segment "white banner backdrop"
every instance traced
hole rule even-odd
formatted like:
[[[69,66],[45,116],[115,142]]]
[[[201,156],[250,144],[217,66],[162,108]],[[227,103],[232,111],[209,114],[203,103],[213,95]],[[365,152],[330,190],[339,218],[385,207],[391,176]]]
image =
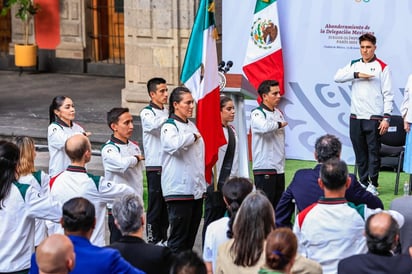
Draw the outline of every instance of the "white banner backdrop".
[[[311,1],[291,0],[278,0],[279,20],[285,70],[285,93],[280,108],[284,111],[289,123],[286,133],[286,157],[292,159],[313,160],[314,142],[320,136],[327,133],[336,135],[343,144],[342,159],[350,163],[354,163],[354,156],[349,136],[348,121],[349,123],[351,89],[350,83],[338,84],[333,81],[333,77],[337,70],[347,64],[352,60],[360,58],[358,37],[365,32],[373,32],[377,38],[377,46],[376,55],[390,66],[392,73],[395,97],[394,114],[399,114],[399,107],[403,97],[403,92],[407,77],[412,71],[412,37],[410,29],[412,25],[412,1],[352,0],[315,0]],[[245,53],[255,2],[254,0],[223,0],[223,40],[222,59],[226,61],[231,60],[235,63],[230,73],[242,73],[241,69]]]

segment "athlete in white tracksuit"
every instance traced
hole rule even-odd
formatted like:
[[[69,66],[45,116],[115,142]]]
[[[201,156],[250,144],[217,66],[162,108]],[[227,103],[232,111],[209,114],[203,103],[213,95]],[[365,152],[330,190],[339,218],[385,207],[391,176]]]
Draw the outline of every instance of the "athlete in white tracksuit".
[[[49,117],[50,123],[48,127],[47,140],[50,160],[49,161],[49,176],[52,177],[65,170],[70,163],[70,159],[65,152],[65,143],[67,139],[75,134],[83,134],[88,137],[91,133],[86,131],[78,124],[74,122],[75,116],[75,108],[72,99],[66,96],[56,96],[49,107]]]
[[[194,124],[188,118],[192,116],[194,105],[193,97],[188,89],[184,87],[177,87],[171,92],[169,103],[170,117],[163,125],[161,129],[162,161],[162,174],[161,181],[163,194],[167,204],[170,227],[170,234],[168,240],[168,245],[174,253],[193,248],[198,229],[202,216],[203,200],[203,196],[206,190],[205,174],[204,143],[198,130]]]
[[[275,208],[285,188],[285,179],[284,175],[285,161],[285,127],[287,123],[282,112],[277,107],[281,98],[279,86],[279,82],[274,80],[265,80],[259,86],[258,91],[262,99],[262,104],[251,112],[252,151],[253,167],[253,171],[256,188],[263,190]]]
[[[161,127],[168,117],[168,109],[162,108],[152,102],[142,110],[140,114],[142,123],[143,139],[143,144],[145,155],[146,173],[148,192],[148,198],[147,219],[146,232],[148,243],[154,243],[165,242],[167,239],[168,219],[166,203],[165,203],[161,187],[161,174],[162,170],[161,159],[161,152],[160,131]]]
[[[143,200],[143,162],[144,158],[138,144],[130,139],[132,135],[134,127],[133,124],[133,118],[128,108],[112,108],[107,114],[107,124],[113,132],[111,137],[101,149],[101,155],[104,171],[104,175],[105,179],[117,183],[124,183],[134,189],[134,194],[139,196]],[[122,235],[114,223],[113,217],[111,214],[111,204],[108,204],[109,212],[108,221],[110,233],[110,243],[117,241]]]
[[[35,223],[36,218],[51,220],[55,222],[59,221],[61,217],[61,204],[50,200],[48,196],[42,195],[30,185],[17,182],[16,174],[17,164],[19,160],[19,150],[17,146],[7,141],[0,141],[0,177],[1,178],[0,187],[0,273],[14,273],[27,271],[30,267],[30,261],[31,255],[34,251]]]
[[[368,33],[359,37],[360,49],[362,58],[352,61],[344,67],[338,70],[333,79],[338,83],[351,82],[351,111],[349,127],[351,140],[355,154],[359,177],[359,181],[366,187],[371,184],[371,192],[377,193],[375,187],[378,187],[378,180],[380,165],[380,158],[379,154],[381,145],[380,140],[380,136],[387,132],[393,107],[394,94],[392,88],[391,73],[389,67],[381,60],[377,58],[375,54],[376,44],[376,37]]]

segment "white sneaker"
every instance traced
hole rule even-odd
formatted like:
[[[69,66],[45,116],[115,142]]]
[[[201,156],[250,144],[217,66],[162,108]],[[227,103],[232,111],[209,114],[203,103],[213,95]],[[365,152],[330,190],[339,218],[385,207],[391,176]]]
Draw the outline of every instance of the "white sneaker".
[[[166,247],[167,245],[167,241],[160,241],[155,244],[157,246],[162,246]]]
[[[366,189],[366,191],[370,192],[371,193],[376,196],[380,195],[379,194],[379,193],[374,185],[370,183]]]

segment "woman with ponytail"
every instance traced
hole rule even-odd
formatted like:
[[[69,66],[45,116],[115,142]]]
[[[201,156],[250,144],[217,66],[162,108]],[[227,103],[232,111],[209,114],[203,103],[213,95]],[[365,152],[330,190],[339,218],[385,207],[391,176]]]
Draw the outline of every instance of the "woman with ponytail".
[[[265,262],[265,242],[266,238],[275,227],[275,214],[271,203],[262,191],[258,190],[249,194],[242,203],[236,215],[233,225],[233,238],[225,242],[219,246],[216,261],[216,269],[215,273],[224,274],[229,274],[233,273],[242,274],[256,274]]]
[[[0,273],[19,273],[24,274],[29,272],[31,255],[34,251],[35,218],[48,219],[58,222],[61,216],[61,208],[60,204],[52,203],[47,196],[43,196],[30,185],[19,183],[17,180],[17,167],[19,160],[19,149],[15,144],[5,141],[0,141],[0,218],[1,222],[0,229]]]
[[[74,122],[75,116],[75,109],[74,104],[71,98],[64,96],[55,96],[49,108],[49,117],[50,123],[48,127],[48,132],[47,137],[50,160],[49,161],[49,173],[50,177],[53,177],[65,170],[70,163],[70,160],[65,151],[65,143],[68,138],[75,134],[83,134],[88,137],[91,133],[84,130],[82,126]]]
[[[296,256],[297,248],[297,239],[296,237],[290,228],[278,228],[270,233],[266,241],[266,263],[265,267],[260,269],[259,274],[272,274],[291,273],[291,268],[294,262]]]
[[[194,101],[190,90],[185,87],[176,87],[170,95],[169,102],[169,119],[161,126],[161,144],[162,154],[161,159],[162,163],[161,184],[163,195],[167,205],[170,228],[170,233],[167,245],[172,251],[176,253],[193,248],[200,222],[202,217],[203,203],[203,196],[206,190],[204,153],[205,149],[204,143],[198,130],[193,122],[188,119],[193,115],[194,105]]]
[[[223,199],[226,205],[228,215],[211,223],[206,230],[203,252],[203,258],[206,264],[209,273],[214,272],[215,269],[217,252],[219,245],[233,237],[232,226],[238,210],[245,197],[253,190],[253,184],[249,179],[240,177],[233,177],[224,183],[222,187]]]

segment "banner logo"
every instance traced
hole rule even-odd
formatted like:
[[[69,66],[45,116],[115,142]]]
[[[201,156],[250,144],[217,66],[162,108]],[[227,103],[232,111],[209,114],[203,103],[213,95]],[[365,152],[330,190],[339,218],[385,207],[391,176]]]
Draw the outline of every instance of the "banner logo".
[[[255,45],[256,45],[260,48],[265,49],[269,49],[271,48],[271,44],[276,40],[278,33],[278,27],[269,19],[264,19],[258,18],[253,24],[251,28],[251,37]]]

